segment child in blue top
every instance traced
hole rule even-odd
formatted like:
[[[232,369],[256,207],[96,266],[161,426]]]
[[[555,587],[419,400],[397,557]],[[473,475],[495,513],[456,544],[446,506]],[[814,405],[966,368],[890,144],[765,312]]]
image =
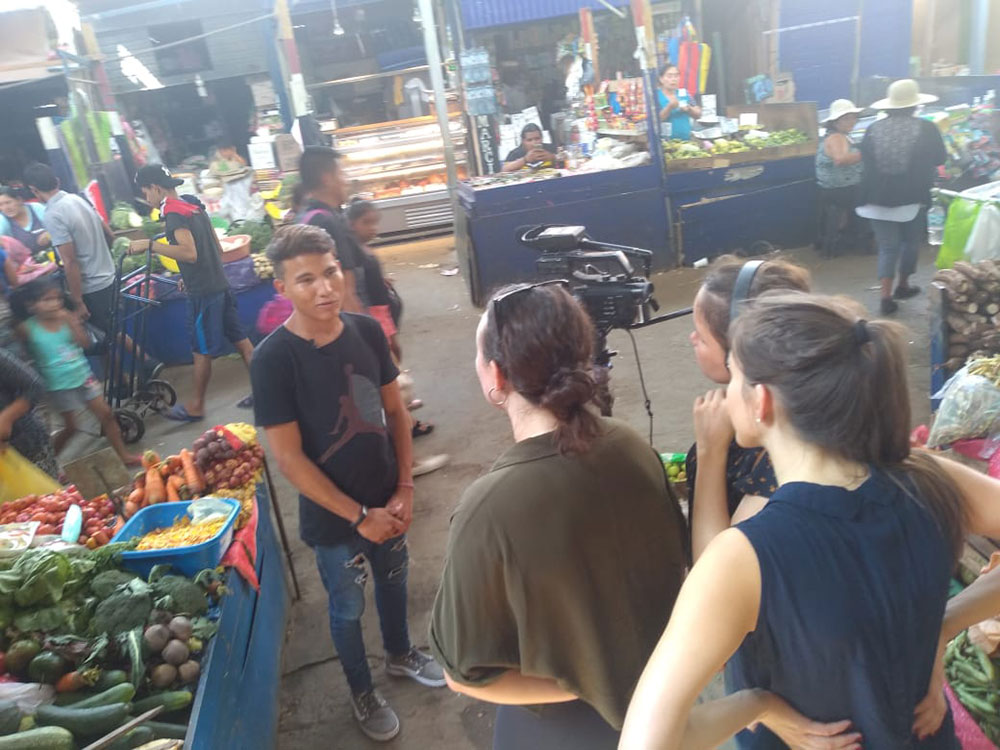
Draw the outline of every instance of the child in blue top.
[[[83,350],[89,345],[88,337],[78,317],[65,306],[65,294],[58,280],[48,277],[31,282],[26,291],[26,303],[32,315],[19,328],[19,333],[27,344],[35,360],[35,365],[45,383],[51,408],[61,413],[65,425],[52,441],[57,454],[77,431],[75,412],[85,407],[93,413],[117,453],[126,466],[141,465],[141,456],[127,452],[118,424],[103,396],[103,389],[93,374]]]

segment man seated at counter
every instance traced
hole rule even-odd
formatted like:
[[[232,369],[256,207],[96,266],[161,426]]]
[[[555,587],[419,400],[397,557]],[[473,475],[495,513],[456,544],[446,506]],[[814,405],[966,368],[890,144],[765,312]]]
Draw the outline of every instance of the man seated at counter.
[[[521,145],[509,152],[502,169],[503,172],[512,172],[528,167],[536,168],[541,167],[553,167],[556,163],[556,156],[551,146],[543,143],[542,129],[536,124],[530,123],[524,126],[521,135]]]

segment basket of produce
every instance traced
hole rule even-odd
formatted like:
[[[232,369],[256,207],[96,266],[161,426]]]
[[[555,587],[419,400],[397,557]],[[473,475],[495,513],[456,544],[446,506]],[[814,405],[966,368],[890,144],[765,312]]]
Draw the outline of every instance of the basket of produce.
[[[149,506],[136,513],[120,530],[113,541],[122,542],[137,540],[136,549],[122,552],[122,566],[145,577],[156,565],[169,564],[185,575],[194,575],[202,570],[217,567],[232,541],[234,524],[240,509],[240,503],[230,498],[208,497],[193,502],[163,503]]]
[[[104,495],[85,501],[75,486],[69,486],[47,495],[29,495],[0,505],[0,524],[24,523],[32,521],[39,523],[36,532],[39,537],[60,536],[71,505],[78,505],[82,511],[83,521],[78,542],[92,549],[107,544],[114,534],[117,521],[113,500]]]
[[[686,454],[682,453],[665,453],[660,455],[670,486],[679,497],[686,499],[687,495]]]
[[[219,240],[222,248],[222,257],[223,263],[228,263],[248,257],[250,255],[251,241],[251,235],[240,234],[223,237]]]

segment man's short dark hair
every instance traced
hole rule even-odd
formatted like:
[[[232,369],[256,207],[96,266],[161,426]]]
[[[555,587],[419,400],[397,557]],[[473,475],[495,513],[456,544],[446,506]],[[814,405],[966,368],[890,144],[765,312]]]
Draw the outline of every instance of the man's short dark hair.
[[[542,134],[542,130],[537,124],[533,123],[527,123],[523,128],[521,132],[521,139],[523,140],[528,133],[535,132]]]
[[[318,189],[322,184],[323,176],[329,172],[338,168],[339,153],[333,148],[326,146],[310,145],[305,148],[300,158],[299,171],[301,183],[308,192]]]
[[[312,254],[319,255],[330,253],[336,257],[336,247],[334,241],[323,228],[306,224],[296,224],[283,227],[276,232],[266,251],[267,256],[274,266],[276,277],[283,278],[283,262],[304,255]]]
[[[51,167],[37,162],[29,165],[25,170],[24,175],[24,181],[28,186],[33,187],[41,192],[50,192],[58,189],[59,185],[58,179]]]

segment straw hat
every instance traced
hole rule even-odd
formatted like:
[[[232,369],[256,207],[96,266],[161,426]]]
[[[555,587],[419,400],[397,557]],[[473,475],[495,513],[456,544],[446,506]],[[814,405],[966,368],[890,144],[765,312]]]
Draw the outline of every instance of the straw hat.
[[[890,84],[887,91],[888,96],[872,104],[870,108],[879,110],[904,109],[934,102],[938,100],[937,96],[920,93],[917,82],[912,79],[901,79]]]
[[[825,124],[835,121],[848,114],[860,114],[864,109],[856,107],[852,101],[848,99],[837,99],[831,103],[828,115],[822,122]]]

